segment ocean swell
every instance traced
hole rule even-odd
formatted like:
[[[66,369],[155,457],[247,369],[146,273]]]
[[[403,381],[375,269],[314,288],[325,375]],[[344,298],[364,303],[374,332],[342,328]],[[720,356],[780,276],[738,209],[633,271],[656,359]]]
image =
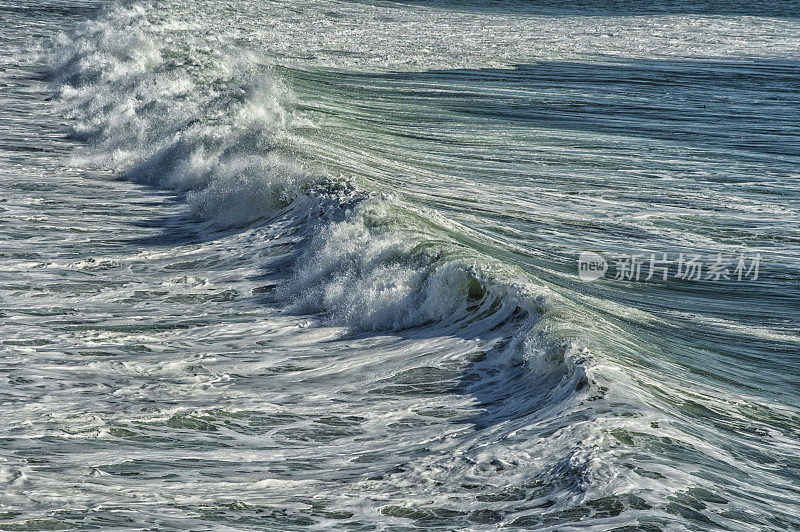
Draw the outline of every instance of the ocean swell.
[[[435,213],[403,204],[390,191],[368,191],[346,176],[334,175],[302,158],[302,138],[296,132],[312,125],[294,108],[292,91],[268,66],[224,41],[212,49],[202,39],[188,43],[188,50],[170,50],[159,42],[144,9],[116,7],[102,20],[85,23],[74,36],[61,36],[48,59],[63,111],[73,119],[73,134],[87,143],[73,158],[76,165],[100,169],[129,180],[176,192],[184,197],[194,220],[224,233],[257,226],[265,237],[251,260],[271,278],[267,301],[291,315],[310,315],[322,325],[338,326],[354,334],[378,331],[413,337],[456,337],[486,344],[486,357],[472,361],[472,375],[462,386],[487,411],[474,421],[549,416],[557,423],[568,420],[580,397],[586,397],[594,385],[588,371],[590,355],[574,338],[567,338],[552,318],[566,302],[525,274],[448,237],[459,226]],[[597,468],[596,461],[576,458],[572,468]]]
[[[333,321],[358,330],[400,329],[435,323],[454,323],[494,316],[496,320],[537,319],[551,295],[516,272],[450,240],[435,213],[413,210],[388,193],[362,192],[350,178],[329,175],[323,168],[304,162],[295,129],[314,126],[291,107],[294,97],[286,84],[253,56],[222,42],[216,51],[194,42],[183,55],[160,44],[142,6],[113,8],[104,19],[86,22],[74,36],[61,35],[48,59],[63,111],[73,119],[73,135],[88,142],[74,157],[77,164],[106,170],[130,180],[183,193],[195,218],[226,230],[280,215],[303,220],[305,241],[295,249],[295,273],[280,290],[296,312],[324,312]]]

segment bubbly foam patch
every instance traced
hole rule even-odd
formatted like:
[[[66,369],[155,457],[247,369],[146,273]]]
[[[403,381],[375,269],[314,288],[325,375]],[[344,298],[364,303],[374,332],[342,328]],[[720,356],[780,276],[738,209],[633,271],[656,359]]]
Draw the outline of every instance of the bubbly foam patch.
[[[292,98],[289,89],[266,68],[258,66],[253,57],[236,49],[218,50],[191,48],[187,57],[168,49],[147,33],[151,25],[142,15],[141,7],[128,10],[114,9],[107,20],[87,22],[73,38],[59,37],[59,49],[51,58],[54,79],[61,85],[60,94],[66,110],[74,119],[73,134],[88,141],[90,147],[77,155],[77,163],[113,170],[131,180],[186,193],[195,216],[227,227],[251,222],[287,206],[310,185],[324,178],[288,154],[293,117],[284,103]]]
[[[486,270],[472,260],[458,257],[458,250],[419,227],[408,226],[408,215],[399,204],[387,198],[371,198],[358,202],[349,208],[344,219],[323,225],[311,237],[298,260],[295,273],[283,292],[297,294],[293,308],[300,312],[327,312],[331,320],[359,329],[401,329],[433,322],[453,323],[484,305],[507,303],[504,313],[512,313],[519,302],[509,299],[508,289],[483,277]]]

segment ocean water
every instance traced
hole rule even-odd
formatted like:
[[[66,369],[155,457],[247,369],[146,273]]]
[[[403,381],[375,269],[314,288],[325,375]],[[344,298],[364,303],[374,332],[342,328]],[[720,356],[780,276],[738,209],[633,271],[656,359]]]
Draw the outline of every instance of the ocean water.
[[[800,2],[781,2],[512,2],[209,0],[136,2],[0,0],[0,530],[99,528],[147,529],[548,530],[800,530]],[[652,274],[651,256],[676,261],[698,255],[705,269],[700,277]],[[587,250],[607,258],[607,275],[590,283],[579,276],[578,257]],[[641,256],[642,276],[624,275],[627,258]],[[714,259],[730,261],[727,276],[710,277]]]

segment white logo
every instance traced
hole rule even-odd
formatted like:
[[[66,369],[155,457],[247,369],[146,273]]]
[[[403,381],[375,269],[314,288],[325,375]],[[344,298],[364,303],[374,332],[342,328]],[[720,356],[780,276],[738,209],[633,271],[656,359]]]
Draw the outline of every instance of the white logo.
[[[597,253],[588,251],[580,252],[580,255],[578,261],[578,274],[580,279],[587,282],[593,281],[603,277],[608,269],[608,265],[604,257]]]

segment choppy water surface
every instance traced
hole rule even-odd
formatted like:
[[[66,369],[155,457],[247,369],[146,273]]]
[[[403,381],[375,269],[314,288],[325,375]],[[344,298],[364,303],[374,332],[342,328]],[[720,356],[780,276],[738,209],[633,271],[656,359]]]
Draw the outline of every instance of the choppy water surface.
[[[0,129],[0,530],[88,527],[222,529],[612,529],[767,530],[800,528],[800,394],[798,376],[800,272],[800,6],[795,2],[713,4],[369,2],[165,1],[149,3],[1,2]],[[616,257],[632,254],[762,256],[758,278],[719,280],[660,279],[580,281],[576,258],[585,249]]]

